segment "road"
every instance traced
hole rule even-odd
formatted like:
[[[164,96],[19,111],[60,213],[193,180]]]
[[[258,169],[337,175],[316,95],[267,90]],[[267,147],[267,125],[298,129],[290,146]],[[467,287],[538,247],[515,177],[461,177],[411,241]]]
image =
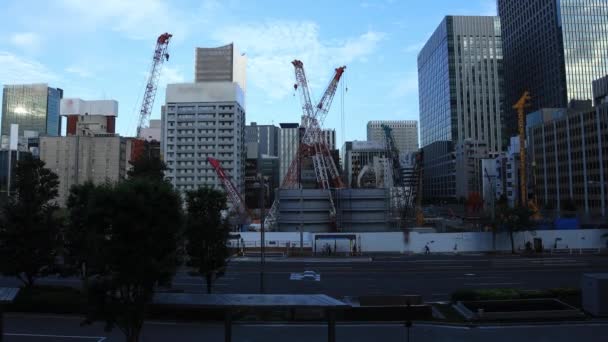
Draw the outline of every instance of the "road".
[[[514,256],[440,256],[394,257],[379,257],[370,262],[339,262],[283,261],[267,262],[265,268],[264,284],[266,293],[322,293],[337,297],[382,294],[421,294],[426,301],[438,300],[446,300],[452,292],[459,289],[486,288],[519,288],[536,289],[562,287],[579,287],[582,274],[589,272],[608,272],[608,258],[597,256],[528,257]],[[217,281],[214,291],[222,293],[258,293],[260,288],[260,264],[254,260],[246,262],[231,262],[225,276]],[[196,278],[189,277],[183,272],[176,277],[174,285],[189,292],[204,291],[202,283]],[[290,280],[291,273],[309,271],[314,271],[320,275],[320,281],[302,281]]]
[[[505,255],[494,256],[478,255],[431,255],[429,256],[407,256],[377,257],[370,261],[366,260],[298,259],[282,259],[268,260],[265,267],[265,292],[278,294],[297,293],[321,293],[336,297],[381,294],[420,294],[428,301],[436,301],[447,300],[452,292],[459,289],[486,288],[511,288],[534,289],[565,287],[579,287],[582,274],[590,272],[608,272],[608,257],[591,255],[574,255],[535,257],[529,257]],[[217,280],[213,290],[218,293],[260,293],[260,264],[255,258],[247,261],[231,261],[224,276]],[[200,278],[191,276],[184,270],[180,270],[174,279],[173,287],[188,292],[206,292],[205,286]],[[320,274],[320,281],[290,280],[292,273],[300,273],[309,270]],[[39,283],[79,286],[79,279],[46,278]],[[0,278],[0,286],[18,285],[17,279]]]
[[[409,342],[419,341],[482,342],[510,342],[514,341],[525,342],[569,342],[573,340],[592,342],[604,341],[608,333],[608,323],[582,323],[550,325],[498,326],[469,327],[457,326],[443,326],[415,323],[411,329]],[[125,340],[118,329],[106,334],[101,325],[79,327],[80,317],[8,314],[6,318],[5,342],[121,342]],[[327,341],[327,331],[325,325],[315,324],[235,324],[233,331],[233,342],[278,341],[298,342],[303,341]],[[164,342],[169,341],[192,342],[197,341],[218,342],[223,341],[223,326],[219,324],[205,324],[162,322],[146,322],[141,341],[150,342]],[[361,342],[375,341],[396,342],[407,341],[404,327],[397,324],[337,324],[336,341]]]

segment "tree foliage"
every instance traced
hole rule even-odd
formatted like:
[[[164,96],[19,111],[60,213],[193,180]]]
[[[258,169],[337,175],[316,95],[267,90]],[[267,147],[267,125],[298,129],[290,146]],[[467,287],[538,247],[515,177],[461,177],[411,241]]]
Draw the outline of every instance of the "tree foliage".
[[[68,274],[78,274],[85,282],[91,276],[97,275],[103,272],[104,260],[103,262],[106,238],[111,232],[112,216],[113,188],[110,184],[94,185],[91,181],[72,187],[67,201],[68,221],[64,231],[64,258]]]
[[[89,186],[76,189],[72,192],[73,203],[70,209],[71,224],[75,227],[92,223],[94,227],[87,230],[81,235],[73,234],[74,240],[70,245],[76,246],[83,241],[90,244],[85,247],[97,251],[101,254],[93,253],[96,274],[88,285],[89,302],[92,306],[85,322],[104,321],[108,329],[117,326],[122,330],[129,342],[138,341],[147,307],[152,299],[156,286],[169,286],[179,262],[178,250],[181,222],[181,197],[165,182],[157,182],[146,179],[136,179],[109,186]],[[76,247],[71,254],[83,260],[91,256],[81,247]],[[106,218],[95,223],[102,215]],[[74,219],[80,215],[81,219]]]
[[[151,152],[151,148],[150,143],[144,142],[141,155],[137,158],[129,162],[132,166],[127,174],[130,179],[137,178],[143,178],[158,181],[163,181],[165,178],[164,172],[167,170],[166,165],[158,156],[154,156]]]
[[[229,236],[229,226],[226,221],[221,218],[221,211],[226,209],[226,197],[224,193],[210,188],[199,188],[198,190],[187,192],[186,197],[187,211],[185,235],[186,239],[186,248],[190,261],[190,265],[196,268],[197,272],[206,280],[208,294],[212,292],[213,281],[223,274],[223,270],[226,264],[226,260],[228,256],[228,249],[226,244]]]
[[[5,275],[14,276],[21,280],[26,287],[33,287],[36,278],[47,274],[53,270],[58,243],[61,223],[56,203],[52,202],[58,194],[57,188],[59,183],[57,175],[44,167],[44,162],[27,155],[17,163],[15,171],[15,191],[4,206],[0,220],[0,271]]]
[[[531,219],[535,212],[526,207],[519,207],[511,208],[505,205],[500,205],[497,209],[497,220],[501,226],[508,230],[511,243],[512,253],[515,253],[514,234],[516,232],[529,230],[533,228],[534,224]]]

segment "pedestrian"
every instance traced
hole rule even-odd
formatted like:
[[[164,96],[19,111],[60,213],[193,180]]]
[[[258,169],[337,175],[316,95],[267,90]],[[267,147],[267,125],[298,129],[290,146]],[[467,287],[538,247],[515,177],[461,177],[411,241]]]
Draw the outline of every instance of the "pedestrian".
[[[425,254],[430,254],[430,249],[427,243],[425,246]]]

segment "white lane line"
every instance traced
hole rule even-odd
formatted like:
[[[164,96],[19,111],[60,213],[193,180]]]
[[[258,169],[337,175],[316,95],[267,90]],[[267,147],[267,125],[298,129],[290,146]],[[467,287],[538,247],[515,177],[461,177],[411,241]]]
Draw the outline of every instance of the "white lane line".
[[[83,339],[93,339],[97,341],[95,342],[100,342],[104,341],[107,337],[95,336],[80,336],[62,335],[40,334],[17,333],[16,333],[4,333],[5,336],[29,337],[55,338],[62,338]]]

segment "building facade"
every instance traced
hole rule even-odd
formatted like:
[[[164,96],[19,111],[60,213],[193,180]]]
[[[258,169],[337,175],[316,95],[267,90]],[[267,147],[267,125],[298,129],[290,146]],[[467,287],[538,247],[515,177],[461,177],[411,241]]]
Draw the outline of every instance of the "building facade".
[[[495,184],[496,188],[495,192],[497,200],[504,196],[507,200],[508,205],[514,208],[520,199],[519,193],[520,189],[519,177],[520,161],[519,137],[515,136],[510,138],[510,143],[506,151],[500,153],[494,160],[496,180]],[[533,189],[529,189],[528,192],[530,194]]]
[[[491,157],[487,150],[487,146],[482,142],[467,139],[459,143],[455,146],[454,158],[455,162],[455,198],[468,198],[472,193],[483,194],[482,183],[483,185],[483,171],[481,163],[483,159]]]
[[[148,127],[143,127],[140,132],[139,134],[139,138],[143,139],[149,142],[156,141],[156,142],[160,142],[161,136],[161,120],[156,119],[154,120],[149,120],[149,124]]]
[[[392,186],[392,169],[387,158],[387,150],[382,142],[370,141],[354,141],[350,142],[345,142],[343,149],[344,177],[344,181],[347,187],[358,188],[383,188]]]
[[[509,136],[516,134],[516,114],[511,108],[525,91],[529,91],[532,97],[530,111],[535,111],[542,108],[567,108],[572,101],[593,100],[592,81],[608,73],[608,2],[601,0],[497,0],[498,10],[501,21],[504,54],[505,78],[505,109]]]
[[[414,120],[389,120],[384,121],[369,121],[367,124],[367,141],[374,141],[382,143],[385,143],[385,134],[382,126],[385,125],[392,129],[392,133],[396,146],[401,154],[409,153],[418,151],[419,146],[418,141],[418,122]]]
[[[87,132],[105,133],[114,134],[116,118],[118,114],[118,102],[114,100],[103,100],[87,101],[77,98],[67,98],[61,100],[60,112],[61,116],[65,116],[67,124],[66,131],[66,135],[87,135]]]
[[[244,93],[246,92],[246,69],[247,57],[239,52],[237,48],[232,44],[213,48],[196,48],[195,59],[195,82],[234,82],[238,84]]]
[[[258,145],[258,153],[262,155],[274,156],[278,156],[279,136],[280,128],[273,125],[259,125],[255,122],[253,122],[249,125],[245,126],[245,144],[253,143]]]
[[[38,132],[39,135],[57,136],[61,135],[60,101],[63,96],[63,90],[59,88],[52,88],[45,84],[26,84],[22,85],[5,85],[3,90],[2,119],[1,135],[4,137],[9,135],[10,131],[10,124],[19,124],[19,136],[23,136],[25,130]]]
[[[446,16],[418,55],[418,70],[421,144],[424,151],[424,175],[423,188],[424,198],[431,200],[455,199],[459,197],[469,197],[465,192],[478,192],[478,186],[471,187],[465,176],[458,176],[456,165],[456,146],[465,146],[465,141],[474,141],[479,146],[484,146],[485,153],[492,153],[500,151],[503,145],[502,120],[502,78],[503,74],[500,20],[492,16]],[[488,156],[475,152],[481,159]]]
[[[531,162],[538,204],[547,209],[563,210],[567,203],[574,203],[578,210],[584,214],[605,216],[608,197],[608,104],[603,103],[593,108],[585,110],[567,111],[563,109],[545,109],[529,114],[527,118],[527,138],[529,158]]]
[[[207,162],[207,157],[212,157],[220,161],[222,167],[240,192],[244,193],[245,158],[246,159],[244,130],[245,126],[244,94],[238,84],[233,82],[203,82],[197,83],[168,84],[166,92],[166,103],[162,114],[161,149],[167,167],[166,176],[176,189],[181,191],[194,190],[203,186],[207,186],[224,190],[212,166]]]
[[[300,128],[298,123],[281,123],[280,126],[278,151],[279,153],[280,173],[279,171],[280,184],[284,181],[285,177],[294,158],[296,157],[299,146],[300,136]]]
[[[502,120],[501,116],[502,94],[502,47],[499,17],[485,16],[446,16],[418,55],[418,68],[420,119],[420,133],[423,147],[437,141],[450,141],[456,143],[469,139],[485,143],[490,151],[500,151],[502,141]]]
[[[593,81],[593,91],[594,105],[597,106],[604,103],[608,103],[608,75]]]
[[[125,178],[129,167],[129,152],[130,140],[111,134],[93,134],[85,136],[76,135],[61,137],[40,136],[40,159],[46,163],[46,167],[56,173],[59,178],[58,196],[57,201],[60,206],[65,206],[71,187],[90,181],[96,184],[103,184],[109,182],[115,182]]]

